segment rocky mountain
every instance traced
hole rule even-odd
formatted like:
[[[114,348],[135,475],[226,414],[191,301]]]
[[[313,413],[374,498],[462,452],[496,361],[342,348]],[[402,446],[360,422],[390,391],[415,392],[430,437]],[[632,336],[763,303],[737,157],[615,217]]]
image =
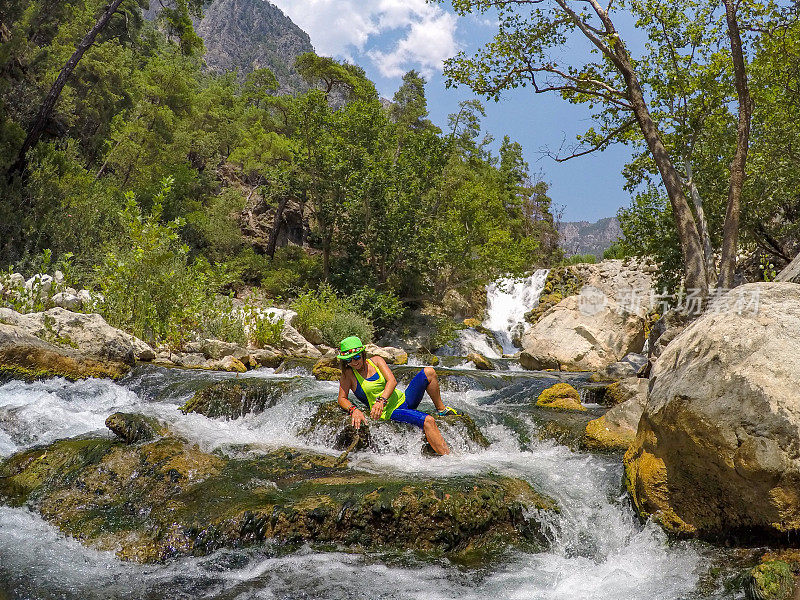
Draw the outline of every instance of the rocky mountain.
[[[309,36],[293,22],[276,6],[265,0],[213,0],[204,10],[203,18],[195,23],[195,29],[203,40],[206,48],[204,59],[208,69],[215,72],[239,70],[240,74],[246,74],[258,68],[266,67],[272,70],[278,78],[283,94],[304,91],[309,88],[292,66],[296,57],[305,52],[314,51]],[[145,12],[146,18],[155,19],[161,3],[151,1],[151,8]]]
[[[605,250],[617,239],[623,235],[617,217],[608,217],[593,223],[587,221],[569,222],[558,223],[557,227],[560,237],[559,244],[567,256],[578,254],[594,254],[601,258]]]

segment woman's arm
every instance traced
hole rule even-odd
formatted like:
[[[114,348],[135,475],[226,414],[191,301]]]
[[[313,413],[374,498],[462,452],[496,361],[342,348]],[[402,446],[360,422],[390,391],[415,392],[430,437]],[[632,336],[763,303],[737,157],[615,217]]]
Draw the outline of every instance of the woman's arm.
[[[358,429],[366,420],[364,413],[352,402],[348,398],[349,391],[352,387],[351,380],[351,376],[349,372],[345,371],[340,378],[339,387],[339,392],[337,402],[342,408],[350,413],[352,426]]]
[[[383,403],[377,402],[373,404],[370,415],[374,419],[378,419],[389,398],[394,391],[397,385],[397,381],[391,370],[383,358],[374,355],[371,359],[373,363],[386,380],[386,385],[381,395],[385,400]]]

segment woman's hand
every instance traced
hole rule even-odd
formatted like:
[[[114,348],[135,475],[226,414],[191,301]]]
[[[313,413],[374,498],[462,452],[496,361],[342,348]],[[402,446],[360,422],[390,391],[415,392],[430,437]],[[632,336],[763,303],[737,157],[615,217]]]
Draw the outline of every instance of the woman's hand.
[[[378,399],[372,406],[370,411],[370,415],[374,420],[378,420],[381,416],[382,412],[386,405],[386,401]]]
[[[366,418],[363,412],[357,408],[352,411],[351,418],[351,422],[354,428],[358,429],[366,422]]]

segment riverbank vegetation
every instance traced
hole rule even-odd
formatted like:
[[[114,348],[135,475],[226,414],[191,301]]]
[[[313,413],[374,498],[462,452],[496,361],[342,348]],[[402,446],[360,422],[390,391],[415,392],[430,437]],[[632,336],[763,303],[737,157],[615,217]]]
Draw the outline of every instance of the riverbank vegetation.
[[[302,94],[278,95],[276,75],[266,69],[245,73],[211,74],[202,68],[202,43],[191,28],[192,5],[181,1],[155,24],[143,19],[137,1],[124,0],[72,71],[49,114],[42,109],[59,72],[107,6],[95,0],[61,2],[8,0],[2,3],[0,84],[0,263],[30,273],[45,249],[56,263],[69,254],[75,279],[103,293],[111,321],[158,340],[176,336],[216,294],[252,287],[285,302],[322,284],[364,306],[372,305],[367,295],[375,289],[388,308],[370,318],[379,328],[402,312],[395,305],[440,300],[448,289],[470,290],[505,272],[520,272],[559,257],[546,184],[532,182],[519,144],[505,138],[496,153],[489,149],[490,138],[480,131],[481,105],[465,101],[444,132],[428,120],[423,77],[409,71],[391,103],[382,99],[359,67],[310,54],[299,57],[296,67],[311,88]],[[38,142],[21,154],[40,115],[47,115]]]

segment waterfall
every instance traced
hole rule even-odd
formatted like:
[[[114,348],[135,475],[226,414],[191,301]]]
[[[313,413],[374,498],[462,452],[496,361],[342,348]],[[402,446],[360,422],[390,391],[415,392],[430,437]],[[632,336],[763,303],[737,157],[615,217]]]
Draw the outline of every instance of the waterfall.
[[[515,327],[522,326],[523,330],[528,328],[523,316],[538,304],[540,295],[544,286],[549,270],[541,268],[528,277],[524,278],[504,278],[487,285],[487,318],[482,325],[492,331],[503,346],[503,353],[513,354],[517,349],[512,342],[512,333]]]

